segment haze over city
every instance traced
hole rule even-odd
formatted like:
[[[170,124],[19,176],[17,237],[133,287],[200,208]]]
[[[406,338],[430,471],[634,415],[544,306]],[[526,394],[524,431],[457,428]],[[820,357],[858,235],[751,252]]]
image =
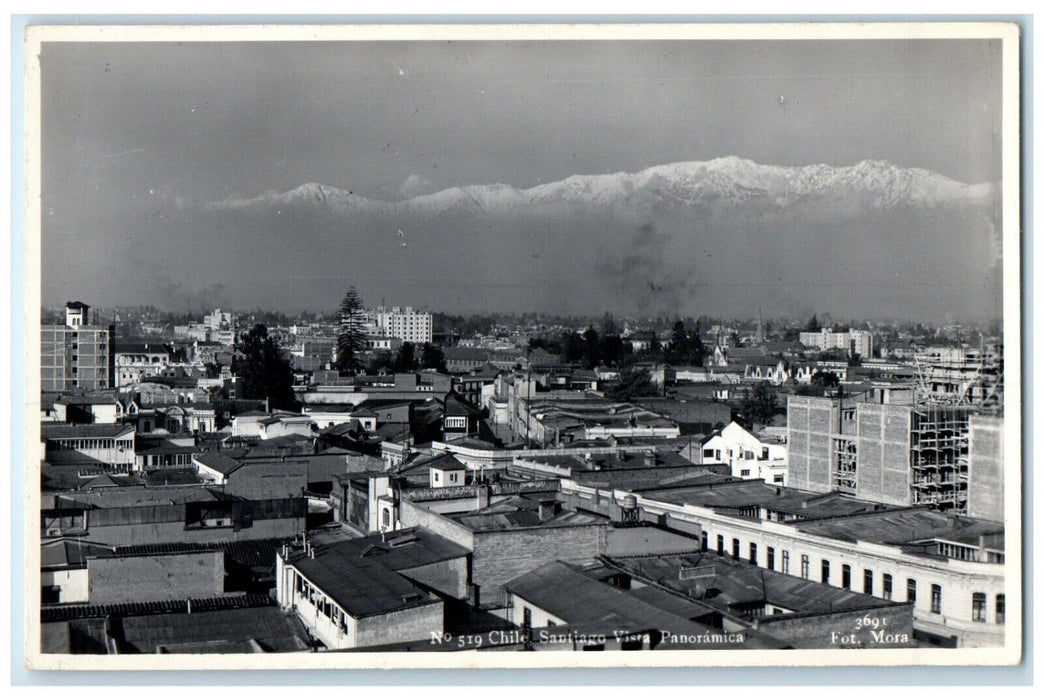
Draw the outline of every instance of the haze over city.
[[[171,309],[216,306],[333,309],[347,285],[356,285],[363,297],[451,312],[495,311],[564,313],[733,314],[808,314],[825,308],[836,315],[925,319],[1000,318],[1000,54],[997,42],[512,42],[253,44],[45,44],[43,50],[43,303],[51,306],[82,296],[101,306],[152,304]]]

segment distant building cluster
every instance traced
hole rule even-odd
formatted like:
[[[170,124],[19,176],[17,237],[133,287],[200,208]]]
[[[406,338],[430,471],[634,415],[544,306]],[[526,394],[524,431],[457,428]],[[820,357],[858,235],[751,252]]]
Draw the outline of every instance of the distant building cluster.
[[[432,314],[418,311],[408,307],[402,308],[398,307],[386,308],[382,306],[372,312],[371,318],[373,335],[380,337],[388,337],[415,344],[432,343],[433,333]]]
[[[724,324],[702,331],[703,365],[670,364],[654,354],[670,335],[638,327],[624,329],[619,344],[641,354],[627,365],[577,361],[527,342],[525,329],[494,328],[470,338],[436,338],[430,314],[396,308],[374,312],[370,337],[374,357],[403,343],[441,343],[446,370],[380,367],[352,374],[335,371],[336,324],[310,320],[269,327],[294,369],[295,410],[276,410],[264,399],[242,398],[227,335],[246,319],[216,310],[193,330],[171,327],[140,342],[117,342],[118,325],[92,325],[87,304],[70,302],[63,323],[42,327],[40,570],[42,649],[54,653],[297,653],[363,651],[774,649],[821,648],[974,647],[1002,644],[1006,617],[1002,352],[995,342],[956,346],[906,343],[909,353],[875,354],[875,340],[856,331],[771,338],[762,326],[747,334]]]
[[[216,343],[227,346],[235,343],[236,331],[234,314],[216,309],[213,313],[205,315],[201,323],[192,322],[186,325],[174,326],[174,338]]]
[[[799,342],[804,345],[822,350],[839,349],[853,356],[857,355],[864,358],[872,358],[874,349],[873,342],[873,335],[870,331],[851,329],[841,332],[836,332],[831,328],[824,327],[819,332],[800,332],[799,337]]]

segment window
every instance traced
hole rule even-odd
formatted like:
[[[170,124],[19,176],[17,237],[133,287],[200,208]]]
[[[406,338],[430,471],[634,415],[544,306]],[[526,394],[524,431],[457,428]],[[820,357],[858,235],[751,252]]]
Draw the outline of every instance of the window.
[[[825,584],[829,584],[830,574],[830,562],[825,559],[821,561],[821,582]]]
[[[942,596],[941,586],[937,584],[932,584],[931,589],[931,612],[937,614],[941,613],[941,594]]]
[[[390,526],[390,511],[385,508],[382,512],[382,522],[385,527]]]
[[[785,574],[789,574],[789,552],[786,550],[782,550],[782,572]]]
[[[757,546],[755,542],[751,542],[749,546],[749,559],[751,564],[757,565]]]
[[[704,530],[701,534],[701,551],[707,551],[708,545],[708,533]]]
[[[887,600],[892,600],[893,584],[892,576],[889,574],[883,574],[882,583],[882,597]]]
[[[864,593],[868,595],[873,595],[873,588],[874,590],[873,582],[874,578],[873,571],[869,569],[864,569]]]
[[[842,588],[847,589],[851,588],[851,566],[846,564],[842,566]]]
[[[907,602],[912,603],[916,603],[917,597],[917,585],[915,579],[907,579]]]
[[[996,596],[995,615],[995,619],[996,623],[1001,624],[1005,622],[1005,594],[999,594]]]
[[[749,469],[742,469],[740,475],[741,476],[745,477],[750,475],[751,470]]]
[[[761,457],[759,458],[763,461],[769,459],[769,448],[767,447],[763,447],[761,453]]]
[[[705,458],[710,459],[714,458],[714,450],[712,449],[704,449],[701,455]]]
[[[972,594],[972,621],[986,623],[986,594],[977,592]]]
[[[439,472],[434,472],[434,481],[436,482],[440,482],[441,478],[441,476]]]
[[[733,538],[732,543],[732,553],[733,559],[738,560],[740,557],[740,540],[736,538]]]
[[[810,567],[810,561],[808,555],[801,555],[801,577],[808,580],[810,573],[809,571]]]
[[[717,553],[720,555],[724,555],[724,536],[719,534],[717,537]]]
[[[528,629],[532,627],[532,610],[527,607],[523,607],[523,628]]]
[[[767,547],[767,556],[766,567],[770,569],[770,570],[774,570],[775,566],[775,549],[772,547]]]

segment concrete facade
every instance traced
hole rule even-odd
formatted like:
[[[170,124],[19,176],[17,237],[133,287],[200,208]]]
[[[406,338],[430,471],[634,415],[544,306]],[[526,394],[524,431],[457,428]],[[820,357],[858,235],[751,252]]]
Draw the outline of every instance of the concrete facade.
[[[808,397],[792,396],[788,398],[787,423],[788,469],[788,486],[822,492],[832,490],[831,475],[832,435],[838,422],[838,409],[830,403]]]
[[[969,490],[968,495],[968,516],[1004,522],[1004,497],[1003,423],[999,418],[972,415],[969,419],[969,444],[968,467]]]
[[[856,442],[858,458],[858,473],[855,494],[857,498],[896,505],[905,505],[911,503],[910,437],[911,417],[909,407],[874,404],[859,404],[857,408],[856,431]]]

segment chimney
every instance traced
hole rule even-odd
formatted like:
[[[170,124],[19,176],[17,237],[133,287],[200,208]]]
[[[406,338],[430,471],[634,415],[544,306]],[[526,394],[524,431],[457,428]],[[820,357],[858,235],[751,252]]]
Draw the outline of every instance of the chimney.
[[[539,520],[541,523],[546,522],[555,516],[560,511],[560,505],[557,500],[547,500],[539,502],[538,511]]]
[[[486,483],[481,483],[476,486],[476,498],[477,496],[476,510],[483,509],[489,506],[491,493],[490,492],[490,486]]]

